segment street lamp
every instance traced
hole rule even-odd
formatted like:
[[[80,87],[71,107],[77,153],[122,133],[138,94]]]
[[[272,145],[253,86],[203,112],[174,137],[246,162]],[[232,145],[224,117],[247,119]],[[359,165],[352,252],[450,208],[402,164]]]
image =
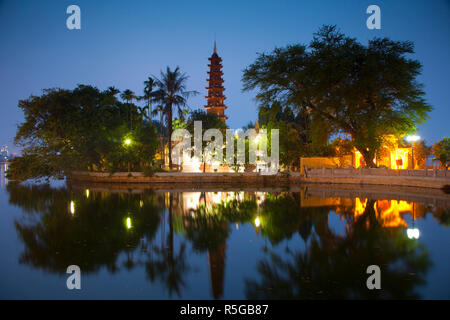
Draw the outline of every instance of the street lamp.
[[[75,213],[75,205],[74,201],[70,201],[70,212],[73,216]]]
[[[126,221],[127,229],[131,229],[132,227],[132,222],[130,217],[127,217]]]
[[[407,235],[409,239],[419,239],[420,235],[419,229],[417,228],[408,228],[407,231]]]
[[[421,138],[420,136],[416,135],[409,135],[405,138],[407,142],[411,143],[412,162],[412,168],[415,169],[414,160],[414,150],[413,152],[414,143],[420,140]]]
[[[126,138],[124,141],[125,146],[127,147],[131,145],[132,141],[130,138]],[[128,172],[130,172],[130,163],[128,160]]]

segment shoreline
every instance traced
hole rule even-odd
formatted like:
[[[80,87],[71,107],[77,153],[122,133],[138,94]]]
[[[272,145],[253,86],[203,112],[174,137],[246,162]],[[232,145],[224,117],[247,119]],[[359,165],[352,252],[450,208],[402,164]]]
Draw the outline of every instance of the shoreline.
[[[217,187],[217,184],[230,186],[243,184],[251,186],[284,187],[299,184],[327,184],[338,185],[342,184],[351,185],[374,185],[388,187],[396,186],[407,187],[413,187],[435,189],[442,189],[450,187],[450,175],[442,177],[425,177],[390,175],[377,175],[369,174],[349,175],[311,176],[307,177],[297,172],[283,173],[279,173],[275,175],[264,175],[257,173],[183,173],[179,172],[169,173],[156,173],[152,176],[146,176],[139,172],[118,172],[113,174],[96,172],[73,172],[67,175],[67,180],[73,182],[80,183],[139,184],[143,184],[149,187],[157,185],[164,186],[176,184],[189,185],[204,185],[209,184]]]

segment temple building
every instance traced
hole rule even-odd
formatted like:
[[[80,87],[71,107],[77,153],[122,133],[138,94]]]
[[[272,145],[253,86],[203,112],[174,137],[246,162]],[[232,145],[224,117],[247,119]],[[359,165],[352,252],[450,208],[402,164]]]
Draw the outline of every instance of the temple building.
[[[222,60],[217,53],[216,41],[214,43],[214,51],[211,57],[209,58],[210,64],[208,64],[209,70],[208,75],[210,79],[207,79],[208,83],[208,87],[206,87],[208,94],[206,97],[207,103],[204,107],[207,113],[214,113],[218,115],[221,120],[226,121],[227,117],[225,114],[225,109],[227,108],[224,103],[225,97],[223,94],[224,90],[223,83],[224,81],[222,77],[223,76],[222,67]]]

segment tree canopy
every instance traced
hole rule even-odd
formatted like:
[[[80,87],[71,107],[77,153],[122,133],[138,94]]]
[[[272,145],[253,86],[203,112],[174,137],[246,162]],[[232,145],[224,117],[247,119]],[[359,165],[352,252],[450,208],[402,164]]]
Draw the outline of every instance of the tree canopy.
[[[440,141],[433,145],[432,149],[433,151],[433,155],[440,161],[442,166],[446,168],[448,168],[448,167],[450,160],[450,138],[445,137]]]
[[[373,160],[383,141],[383,136],[388,133],[400,135],[414,131],[417,125],[425,121],[428,113],[432,108],[424,99],[423,85],[416,80],[421,72],[422,67],[419,61],[408,58],[407,55],[415,53],[413,43],[408,41],[395,41],[385,38],[375,38],[364,45],[340,32],[335,26],[323,26],[314,36],[309,45],[297,44],[275,49],[271,54],[259,54],[255,62],[246,68],[243,75],[244,91],[258,89],[256,97],[262,106],[269,106],[276,102],[280,103],[284,108],[290,107],[297,112],[306,112],[319,123],[325,123],[332,133],[343,133],[351,135],[353,144],[361,153],[369,166],[373,165]]]
[[[83,170],[112,171],[125,169],[128,165],[133,169],[141,169],[152,164],[152,160],[157,147],[156,130],[148,123],[141,122],[136,106],[128,101],[124,105],[115,96],[118,92],[113,86],[103,92],[92,86],[80,85],[73,90],[57,89],[46,89],[41,96],[32,96],[27,99],[19,101],[19,107],[24,113],[25,121],[19,125],[15,138],[15,143],[22,147],[22,156],[14,158],[11,162],[8,174],[10,178],[18,180],[46,177],[59,177],[72,170]],[[127,94],[127,101],[132,98]]]
[[[168,134],[169,140],[172,135],[173,128],[172,124],[173,120],[173,108],[177,108],[180,120],[184,120],[184,111],[183,107],[187,107],[187,100],[190,96],[198,94],[196,91],[187,91],[186,88],[188,77],[184,72],[183,74],[178,66],[172,71],[168,66],[166,71],[161,73],[160,78],[155,79],[155,84],[157,89],[154,93],[154,101],[161,104],[162,114],[166,115]],[[172,144],[168,142],[169,150],[169,166],[172,170]]]

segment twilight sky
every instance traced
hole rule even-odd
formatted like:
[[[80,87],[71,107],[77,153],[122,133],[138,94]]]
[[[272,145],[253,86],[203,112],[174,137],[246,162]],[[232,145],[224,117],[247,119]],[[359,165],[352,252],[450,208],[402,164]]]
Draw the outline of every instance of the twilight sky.
[[[150,75],[156,75],[167,66],[174,68],[178,66],[189,75],[188,89],[200,91],[199,95],[189,100],[190,108],[195,109],[202,107],[205,102],[208,57],[211,55],[215,36],[219,55],[223,58],[223,65],[228,122],[231,128],[238,128],[256,118],[257,107],[252,93],[242,93],[241,71],[254,61],[258,52],[268,52],[279,46],[296,43],[309,43],[313,34],[322,24],[335,24],[347,35],[357,38],[364,43],[374,37],[388,37],[394,40],[411,40],[416,44],[414,58],[423,63],[423,73],[419,79],[425,86],[427,100],[434,108],[429,121],[420,127],[418,133],[430,144],[449,134],[450,50],[450,0],[412,0],[408,1],[322,0],[271,0],[184,1],[150,0],[60,0],[48,1],[0,0],[0,145],[8,144],[10,151],[17,151],[12,142],[17,124],[23,121],[22,113],[17,107],[17,100],[40,94],[42,89],[56,87],[71,89],[78,84],[91,84],[103,90],[113,85],[121,90],[130,89],[142,95],[143,81]],[[68,30],[66,26],[66,9],[71,3],[81,7],[81,30]],[[381,30],[369,30],[366,26],[366,7],[376,3],[381,9]]]

